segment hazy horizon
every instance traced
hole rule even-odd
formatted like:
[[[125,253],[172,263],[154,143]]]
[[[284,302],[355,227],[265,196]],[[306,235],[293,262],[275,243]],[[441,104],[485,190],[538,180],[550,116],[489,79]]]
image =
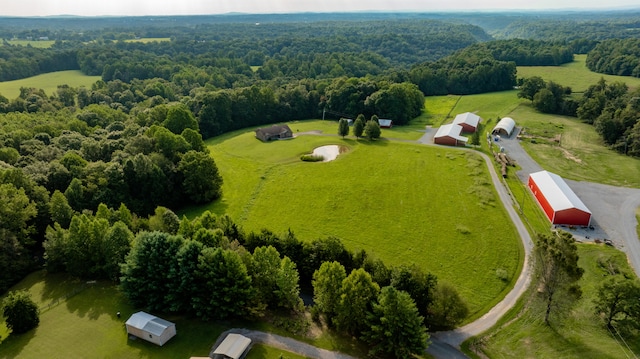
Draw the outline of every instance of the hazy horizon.
[[[385,12],[498,12],[521,11],[594,11],[640,9],[637,0],[614,0],[607,2],[591,0],[576,0],[560,1],[546,0],[533,2],[520,0],[497,0],[475,1],[453,0],[445,2],[429,0],[353,0],[349,1],[339,0],[327,0],[322,2],[293,0],[277,0],[269,2],[250,0],[225,0],[213,2],[209,0],[184,0],[179,2],[172,0],[114,0],[99,2],[88,2],[84,0],[24,0],[18,2],[14,1],[4,4],[0,10],[0,16],[30,17],[35,16],[159,16],[182,15],[217,15],[238,13],[247,14],[291,14],[308,12],[314,13]]]

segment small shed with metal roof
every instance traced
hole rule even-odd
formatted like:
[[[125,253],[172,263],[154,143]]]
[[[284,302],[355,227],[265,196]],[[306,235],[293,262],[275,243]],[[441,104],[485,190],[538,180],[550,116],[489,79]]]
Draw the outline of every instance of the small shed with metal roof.
[[[141,312],[134,313],[125,323],[127,333],[134,336],[148,341],[161,346],[165,344],[171,338],[176,335],[176,328],[175,324],[145,312],[139,311]]]

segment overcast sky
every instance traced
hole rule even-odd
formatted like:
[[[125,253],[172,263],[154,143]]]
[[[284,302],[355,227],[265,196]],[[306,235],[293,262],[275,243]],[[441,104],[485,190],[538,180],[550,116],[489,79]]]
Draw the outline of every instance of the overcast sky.
[[[640,7],[637,0],[523,0],[355,0],[16,0],[0,0],[0,15],[11,16],[81,15],[86,16],[115,15],[172,15],[217,14],[233,12],[258,13],[323,12],[342,12],[371,10],[394,11],[486,10],[567,9],[598,9],[628,7]]]

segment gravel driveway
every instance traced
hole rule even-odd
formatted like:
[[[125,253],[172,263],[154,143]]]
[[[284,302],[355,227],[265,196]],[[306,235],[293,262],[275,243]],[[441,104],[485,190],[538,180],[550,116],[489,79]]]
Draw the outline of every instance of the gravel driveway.
[[[588,182],[565,180],[569,186],[592,212],[592,223],[595,229],[570,229],[566,227],[562,229],[572,232],[578,241],[592,241],[596,239],[610,239],[616,248],[623,250],[626,254],[636,274],[640,276],[640,244],[636,230],[637,222],[635,216],[635,211],[640,205],[640,189],[624,188]],[[527,183],[529,174],[543,169],[524,150],[516,138],[518,130],[509,138],[503,138],[496,143],[504,148],[506,153],[518,163],[523,168],[516,173],[523,183]]]

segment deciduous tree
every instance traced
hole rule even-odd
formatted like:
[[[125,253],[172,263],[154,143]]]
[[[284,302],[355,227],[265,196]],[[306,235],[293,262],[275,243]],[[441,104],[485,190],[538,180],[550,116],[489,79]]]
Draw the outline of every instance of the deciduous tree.
[[[337,314],[337,309],[341,295],[342,283],[346,276],[345,267],[338,262],[334,261],[332,262],[323,262],[319,269],[314,272],[312,282],[314,293],[314,304],[319,313],[325,316],[327,323],[332,324],[334,318]]]
[[[341,118],[338,123],[338,134],[343,137],[343,138],[349,134],[349,129],[348,120],[344,118]]]
[[[22,334],[38,326],[39,322],[39,310],[36,304],[31,298],[29,294],[25,291],[11,291],[3,301],[3,315],[6,322],[6,326],[16,334]]]
[[[337,311],[336,322],[338,329],[346,332],[352,335],[360,335],[363,331],[367,329],[367,315],[371,310],[380,290],[378,284],[372,281],[371,275],[361,268],[352,271],[348,277],[343,280],[341,291],[341,296]]]
[[[562,231],[552,234],[538,236],[535,243],[536,271],[540,284],[544,301],[546,305],[545,318],[545,322],[549,324],[549,318],[553,308],[563,303],[570,303],[572,299],[579,298],[581,293],[579,288],[576,283],[583,275],[584,270],[578,266],[578,261],[579,257],[573,236],[567,232]]]

